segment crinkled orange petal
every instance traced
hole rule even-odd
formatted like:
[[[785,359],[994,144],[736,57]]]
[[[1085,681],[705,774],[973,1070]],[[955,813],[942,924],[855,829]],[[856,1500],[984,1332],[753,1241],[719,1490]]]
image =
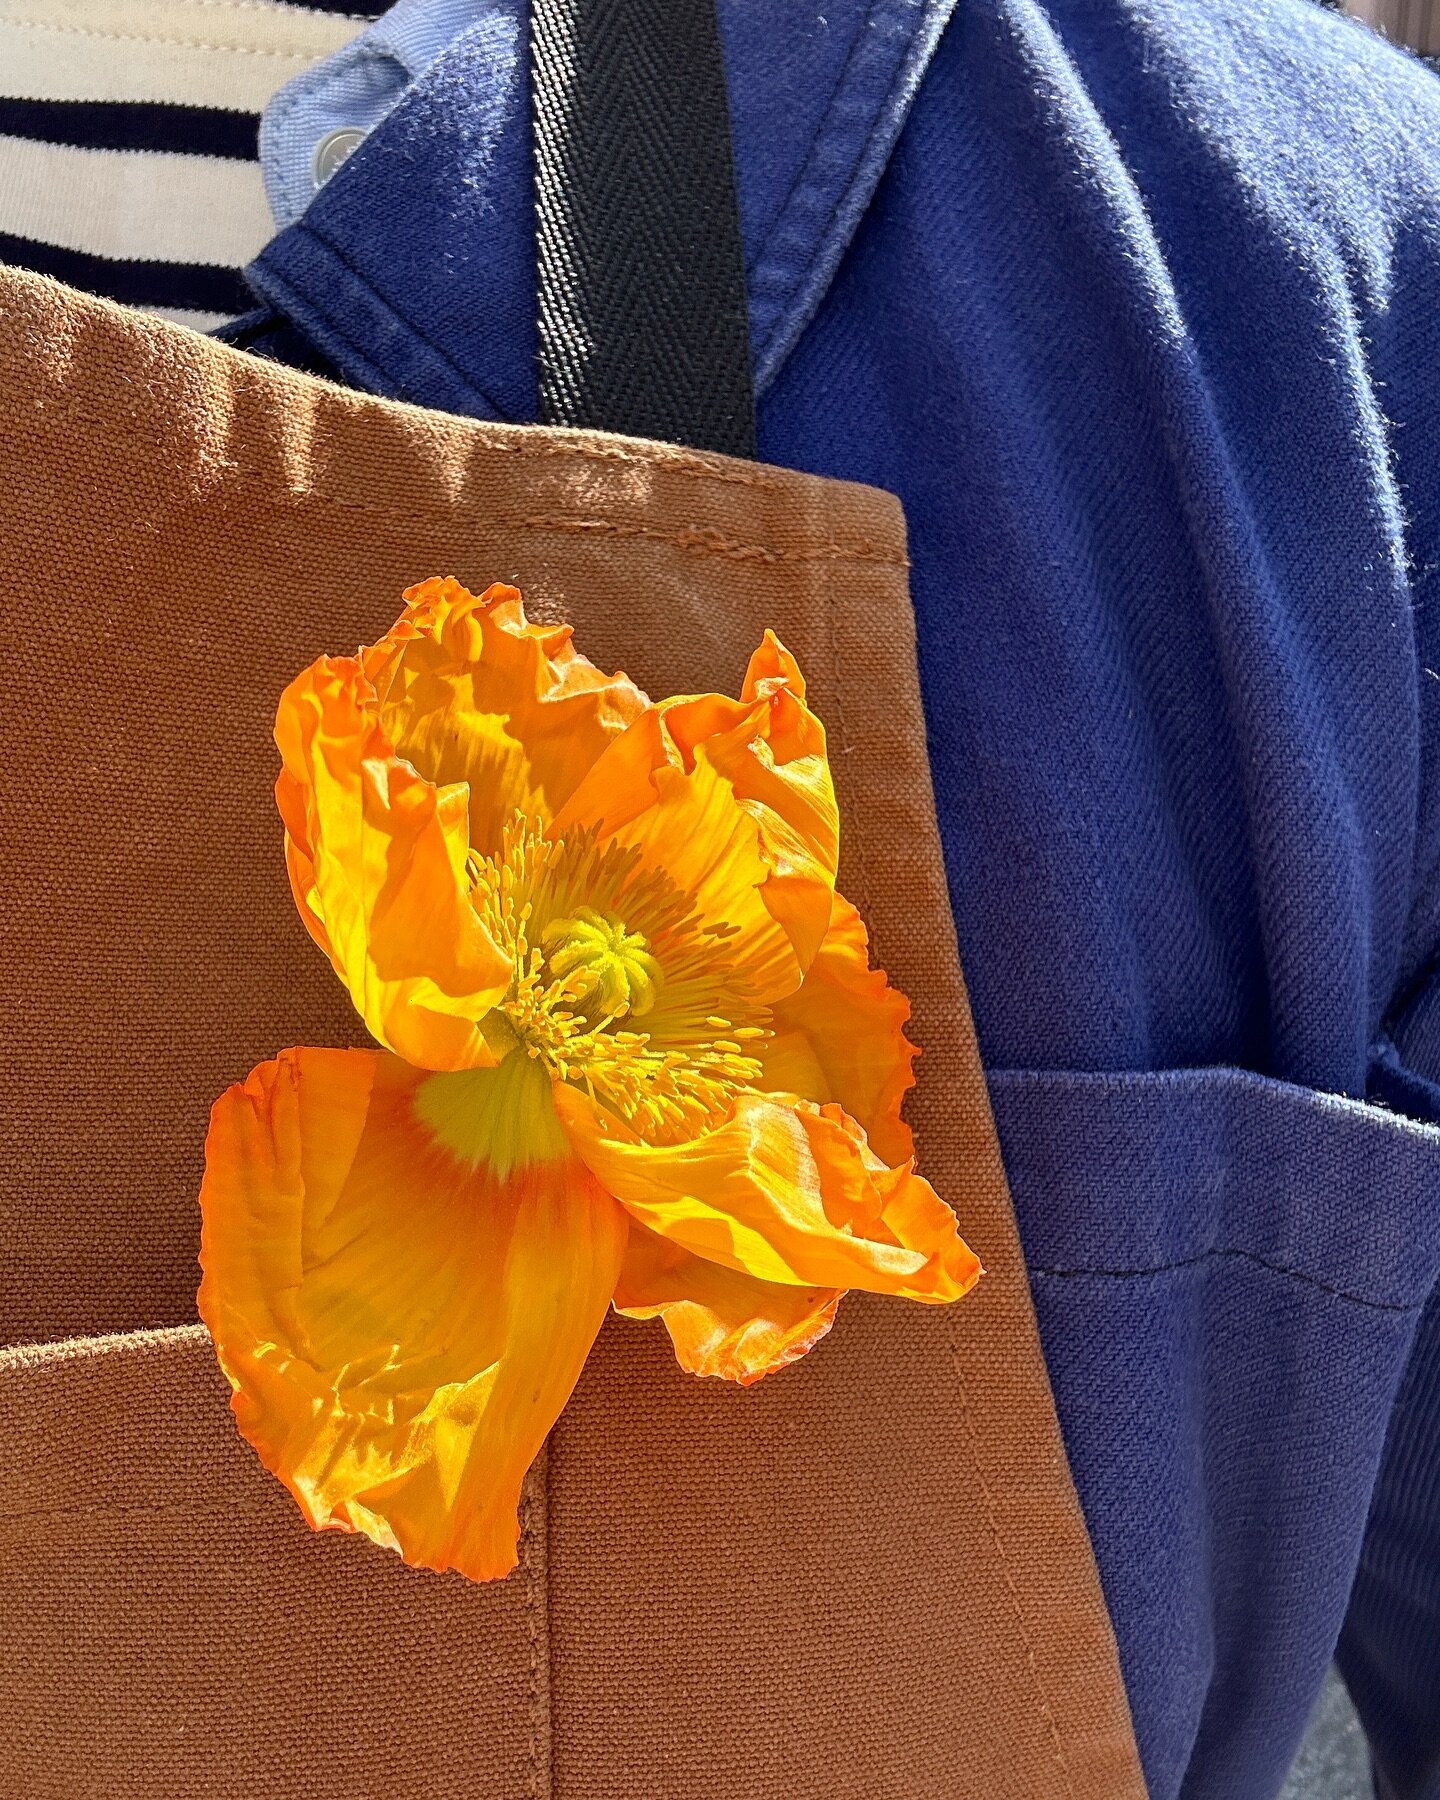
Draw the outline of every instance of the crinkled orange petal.
[[[670,699],[642,714],[605,752],[553,820],[552,836],[591,827],[603,843],[633,848],[644,864],[660,868],[690,898],[702,924],[725,943],[726,972],[758,1002],[773,1002],[796,990],[828,927],[838,845],[838,820],[821,725],[805,707],[798,669],[771,636],[752,661],[744,700],[711,694]]]
[[[311,1525],[361,1532],[419,1565],[486,1579],[504,1575],[516,1562],[517,1508],[524,1475],[573,1388],[613,1293],[628,1230],[624,1214],[578,1163],[564,1158],[534,1161],[502,1181],[446,1152],[416,1116],[416,1095],[427,1077],[382,1052],[295,1049],[260,1067],[221,1097],[212,1111],[203,1188],[200,1310],[231,1386],[238,1425],[266,1465],[290,1487]]]
[[[435,578],[407,590],[407,611],[386,637],[365,653],[365,664],[380,697],[382,725],[399,753],[437,785],[468,782],[470,842],[483,855],[498,848],[502,828],[517,809],[548,819],[562,806],[605,748],[646,706],[645,696],[624,675],[605,675],[574,648],[571,627],[528,623],[519,591],[497,583],[477,598],[452,578]]]
[[[911,1008],[905,996],[890,986],[884,973],[869,966],[867,931],[856,908],[837,893],[834,897],[829,930],[798,991],[773,1007],[772,1037],[757,1048],[764,1069],[760,1086],[818,1102],[835,1101],[864,1128],[871,1150],[892,1166],[909,1160],[913,1153],[912,1133],[901,1117],[902,1100],[914,1081],[913,1064],[917,1051],[904,1035]]]
[[[980,1276],[980,1263],[960,1238],[954,1215],[928,1184],[908,1166],[890,1169],[871,1152],[860,1129],[840,1108],[754,1092],[741,1093],[726,1121],[676,1146],[645,1143],[578,1089],[557,1086],[554,1104],[567,1137],[603,1186],[644,1226],[698,1256],[771,1282],[837,1289],[856,1288],[937,1303],[958,1299]]]
[[[764,889],[772,874],[754,818],[740,804],[731,785],[703,758],[687,771],[668,736],[660,710],[652,709],[635,722],[598,762],[550,828],[552,838],[585,828],[595,828],[601,842],[635,851],[643,865],[660,869],[688,899],[702,926],[716,940],[727,978],[761,1004],[794,991],[804,974],[794,944],[766,902]]]
[[[283,761],[275,792],[288,837],[287,861],[298,907],[313,936],[325,948],[368,1028],[378,1041],[420,1068],[457,1069],[494,1062],[479,1022],[505,991],[514,972],[473,909],[466,869],[469,846],[465,787],[436,787],[398,756],[380,724],[373,689],[355,658],[321,658],[289,685],[280,702],[274,735]]]
[[[662,1318],[682,1368],[697,1375],[714,1376],[748,1385],[802,1357],[831,1328],[841,1296],[840,1291],[771,1283],[703,1259],[633,1222],[614,1301],[617,1310],[634,1319]]]
[[[514,973],[486,935],[471,904],[465,863],[472,849],[493,850],[502,824],[518,810],[547,814],[566,799],[607,744],[644,710],[645,700],[626,678],[604,676],[574,650],[568,628],[529,625],[516,590],[497,586],[478,598],[449,578],[410,589],[407,610],[391,632],[356,658],[322,659],[290,686],[282,700],[275,732],[284,764],[276,791],[287,832],[287,864],[302,919],[346,983],[366,1023],[379,1041],[420,1067],[455,1070],[494,1062],[481,1021]]]
[[[756,821],[763,855],[772,869],[763,891],[768,908],[790,935],[802,967],[808,967],[828,926],[839,851],[839,814],[828,762],[824,726],[805,704],[805,684],[795,660],[770,630],[750,660],[739,702],[716,695],[682,697],[659,703],[666,727],[687,768],[703,757],[730,783],[737,798]]]

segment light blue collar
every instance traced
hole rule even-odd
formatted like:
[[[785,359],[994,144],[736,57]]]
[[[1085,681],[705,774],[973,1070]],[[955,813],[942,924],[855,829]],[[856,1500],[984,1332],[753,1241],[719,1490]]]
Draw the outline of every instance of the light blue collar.
[[[388,114],[405,92],[465,30],[494,8],[495,0],[396,0],[389,10],[342,48],[287,82],[272,98],[261,117],[259,153],[267,197],[277,226],[283,229],[300,219],[323,181],[325,169],[317,169],[317,153],[323,159],[325,146],[341,139],[363,140]]]
[[[477,416],[530,420],[536,414],[533,221],[523,0],[403,0],[348,47],[281,91],[266,118],[262,141],[268,190],[283,228],[248,271],[256,290],[295,320],[348,378],[371,390]],[[751,333],[758,391],[765,391],[819,303],[888,160],[925,67],[956,0],[834,0],[821,11],[816,0],[719,0],[748,278]],[[369,134],[316,192],[310,171],[316,146],[327,134],[352,126]]]

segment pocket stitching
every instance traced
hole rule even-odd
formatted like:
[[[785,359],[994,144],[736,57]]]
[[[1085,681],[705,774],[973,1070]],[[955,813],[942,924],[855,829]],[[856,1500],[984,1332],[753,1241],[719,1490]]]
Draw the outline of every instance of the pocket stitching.
[[[1088,1277],[1118,1280],[1143,1278],[1198,1266],[1212,1259],[1231,1258],[1248,1261],[1272,1273],[1304,1284],[1335,1298],[1376,1311],[1401,1314],[1419,1312],[1425,1303],[1422,1299],[1410,1302],[1390,1302],[1355,1293],[1326,1282],[1300,1269],[1274,1262],[1256,1253],[1236,1247],[1216,1246],[1189,1257],[1145,1267],[1116,1269],[1088,1267],[1059,1268],[1027,1266],[1031,1278],[1067,1279]]]

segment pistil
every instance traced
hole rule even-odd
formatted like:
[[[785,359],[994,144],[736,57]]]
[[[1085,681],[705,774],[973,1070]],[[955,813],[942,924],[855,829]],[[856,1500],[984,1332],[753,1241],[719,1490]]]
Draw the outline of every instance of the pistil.
[[[710,937],[683,897],[640,868],[631,852],[597,847],[592,833],[548,839],[540,822],[517,813],[505,830],[498,856],[471,858],[474,903],[496,942],[510,955],[515,975],[500,1008],[518,1040],[515,1053],[540,1064],[553,1078],[577,1085],[644,1137],[676,1142],[722,1118],[737,1093],[759,1081],[762,1066],[755,1053],[769,1033],[757,1017],[731,1018],[740,1008],[715,1011],[713,999],[730,1000],[724,973],[725,940]],[[713,958],[709,1007],[695,1008],[696,980]]]

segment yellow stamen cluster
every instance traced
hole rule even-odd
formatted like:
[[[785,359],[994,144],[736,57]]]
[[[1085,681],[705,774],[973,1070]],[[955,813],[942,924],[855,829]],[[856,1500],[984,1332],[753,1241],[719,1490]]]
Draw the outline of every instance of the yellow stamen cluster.
[[[725,934],[706,930],[663,872],[644,866],[633,851],[598,846],[591,831],[550,840],[539,822],[518,812],[504,830],[498,855],[470,859],[475,905],[493,939],[512,957],[512,985],[499,1007],[525,1054],[562,1081],[573,1082],[647,1138],[674,1141],[693,1135],[723,1116],[735,1094],[758,1081],[762,1068],[753,1051],[769,1034],[758,1012],[729,989],[724,960]]]

